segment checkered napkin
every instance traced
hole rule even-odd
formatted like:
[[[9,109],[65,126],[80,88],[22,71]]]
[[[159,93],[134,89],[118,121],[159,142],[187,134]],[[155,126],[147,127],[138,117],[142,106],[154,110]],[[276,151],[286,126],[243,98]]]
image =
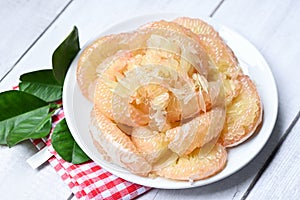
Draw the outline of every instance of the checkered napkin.
[[[36,140],[32,140],[33,143],[39,150],[43,148],[47,145],[49,150],[54,156],[48,160],[49,162],[60,176],[64,182],[68,185],[75,196],[79,199],[107,199],[111,200],[120,199],[132,199],[145,192],[149,190],[150,188],[135,184],[124,180],[108,172],[102,168],[94,162],[90,162],[78,165],[75,165],[65,161],[56,153],[52,146],[50,141],[46,139],[38,139]],[[64,113],[62,109],[61,109],[53,115],[53,122],[52,127],[54,128],[59,121],[64,118]]]

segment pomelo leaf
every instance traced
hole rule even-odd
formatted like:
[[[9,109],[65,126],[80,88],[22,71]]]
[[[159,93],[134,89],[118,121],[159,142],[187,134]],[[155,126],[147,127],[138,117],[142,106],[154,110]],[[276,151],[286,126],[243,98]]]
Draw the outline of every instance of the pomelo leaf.
[[[46,102],[39,98],[30,94],[20,91],[9,91],[1,93],[0,94],[0,144],[6,144],[12,146],[23,140],[31,138],[40,138],[45,136],[49,134],[51,127],[51,116],[49,113],[50,105]]]
[[[56,152],[65,160],[74,164],[80,164],[90,160],[90,159],[83,151],[78,145],[72,136],[68,127],[65,119],[62,119],[56,126],[51,137],[51,142]]]
[[[58,47],[54,52],[52,56],[52,64],[53,72],[54,76],[58,82],[62,85],[63,85],[64,79],[66,75],[68,69],[71,63],[78,52],[79,52],[80,48],[79,43],[78,30],[76,26],[75,26],[72,31],[68,36]]]
[[[41,70],[28,73],[24,74],[20,77],[19,89],[22,91],[29,93],[38,97],[42,99],[47,102],[52,102],[58,100],[62,98],[62,87],[56,80],[51,69],[47,70]]]

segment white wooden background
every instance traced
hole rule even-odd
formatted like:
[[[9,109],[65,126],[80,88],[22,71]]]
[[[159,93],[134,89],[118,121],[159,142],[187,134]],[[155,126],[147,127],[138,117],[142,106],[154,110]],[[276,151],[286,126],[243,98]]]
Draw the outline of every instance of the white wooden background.
[[[198,188],[181,190],[165,190],[153,189],[138,199],[168,199],[172,200],[187,199],[255,199],[300,199],[300,155],[299,138],[300,126],[299,118],[300,114],[300,70],[299,66],[300,52],[300,0],[201,0],[131,0],[127,1],[91,0],[54,0],[50,1],[30,0],[0,0],[0,91],[7,90],[18,83],[18,78],[23,73],[51,66],[51,55],[54,50],[76,24],[79,29],[81,44],[85,43],[94,33],[87,31],[93,29],[100,31],[117,22],[139,15],[167,12],[183,12],[201,16],[211,16],[220,22],[239,32],[252,42],[262,53],[270,65],[276,80],[279,93],[279,112],[277,121],[270,140],[256,158],[247,166],[233,175],[219,182]],[[25,160],[35,154],[36,150],[29,142],[24,142],[12,148],[0,146],[0,199],[34,199],[68,199],[72,198],[71,192],[50,166],[46,164],[35,170],[31,169]]]

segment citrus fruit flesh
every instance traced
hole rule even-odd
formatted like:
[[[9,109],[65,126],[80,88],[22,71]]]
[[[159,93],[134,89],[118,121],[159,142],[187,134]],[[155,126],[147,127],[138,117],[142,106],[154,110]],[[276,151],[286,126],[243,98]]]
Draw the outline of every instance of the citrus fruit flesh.
[[[226,122],[221,134],[220,140],[223,145],[227,147],[235,146],[243,142],[249,138],[255,131],[262,120],[262,107],[260,98],[254,84],[248,76],[244,75],[239,77],[238,79],[241,83],[242,87],[238,95],[232,101],[227,107],[226,116]]]
[[[244,75],[233,52],[215,29],[204,21],[198,19],[184,18],[179,18],[171,22],[163,20],[146,24],[132,32],[116,34],[102,37],[91,44],[83,51],[79,58],[77,72],[77,81],[83,95],[94,104],[91,114],[90,132],[95,146],[104,159],[120,166],[135,174],[142,176],[158,176],[176,180],[193,181],[208,178],[218,173],[226,166],[227,160],[226,147],[231,147],[241,143],[251,136],[261,122],[262,118],[262,105],[255,85],[248,76]]]

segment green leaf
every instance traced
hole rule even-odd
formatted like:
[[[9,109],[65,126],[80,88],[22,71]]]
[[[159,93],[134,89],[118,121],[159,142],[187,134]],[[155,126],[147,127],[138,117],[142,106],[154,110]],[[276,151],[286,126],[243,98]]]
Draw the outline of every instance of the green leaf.
[[[71,134],[69,130],[65,119],[62,119],[56,126],[51,137],[51,140],[53,147],[58,154],[65,160],[74,164],[78,164],[83,163],[91,159],[82,151],[82,150],[75,141]]]
[[[46,136],[50,133],[52,121],[51,114],[49,114],[49,105],[42,107],[29,112],[17,117],[17,118],[13,119],[13,124],[9,134],[7,136],[7,143],[10,147],[24,140],[29,139],[34,139],[41,138]],[[10,125],[12,120],[8,120],[7,127]]]
[[[8,91],[6,92],[0,93],[0,144],[8,144],[9,146],[13,146],[19,142],[29,138],[38,138],[46,136],[50,132],[51,124],[51,115],[49,115],[49,110],[50,106],[44,101],[30,94],[20,91]]]
[[[76,26],[75,26],[72,31],[69,35],[59,46],[54,52],[52,56],[52,64],[54,76],[58,82],[62,85],[63,85],[64,79],[68,69],[72,61],[80,49],[79,43],[78,30]]]
[[[58,83],[53,75],[53,71],[51,70],[40,70],[21,75],[20,79],[19,88],[22,91],[29,93],[38,97],[42,99],[47,102],[52,102],[58,100],[62,98],[62,86]]]

